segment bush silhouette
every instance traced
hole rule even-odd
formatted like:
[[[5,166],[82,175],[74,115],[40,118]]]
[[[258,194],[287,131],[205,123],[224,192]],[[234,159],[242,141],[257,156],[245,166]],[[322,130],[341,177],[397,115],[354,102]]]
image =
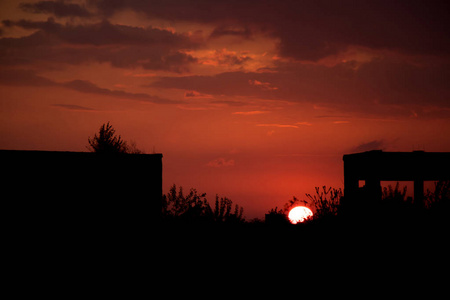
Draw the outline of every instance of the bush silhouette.
[[[337,215],[339,210],[341,198],[343,197],[343,193],[341,189],[332,188],[332,187],[327,188],[326,186],[322,186],[322,189],[315,187],[316,195],[306,194],[306,196],[310,201],[315,208],[315,212],[313,216],[314,220],[333,217]]]
[[[89,145],[87,148],[93,152],[103,154],[117,154],[122,153],[135,154],[139,154],[144,153],[136,147],[136,143],[132,141],[128,144],[127,142],[122,139],[120,135],[116,135],[116,131],[109,122],[100,127],[98,135],[96,133],[92,139],[89,136],[88,141]]]
[[[245,220],[243,216],[243,208],[236,204],[233,212],[233,204],[231,200],[225,197],[220,198],[216,194],[215,204],[213,210],[206,197],[206,193],[198,194],[196,189],[191,188],[187,195],[184,194],[182,187],[179,187],[178,192],[175,183],[170,189],[169,193],[163,196],[163,216],[166,220],[173,221],[206,222],[225,223],[243,223]]]
[[[449,221],[448,213],[450,212],[450,179],[445,181],[439,181],[435,183],[435,187],[433,192],[428,189],[424,198],[426,207],[429,211],[431,217],[440,222],[445,220]]]

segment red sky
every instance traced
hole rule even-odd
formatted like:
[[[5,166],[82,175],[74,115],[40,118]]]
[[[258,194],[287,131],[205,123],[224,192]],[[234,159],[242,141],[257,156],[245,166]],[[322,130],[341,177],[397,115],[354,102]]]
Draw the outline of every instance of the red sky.
[[[164,153],[164,191],[174,184],[196,188],[213,201],[216,193],[244,206],[247,218],[262,217],[271,207],[280,207],[295,195],[301,199],[317,186],[343,187],[342,154],[377,149],[388,151],[450,151],[450,30],[449,21],[450,5],[448,1],[307,1],[267,0],[189,1],[185,0],[145,1],[140,0],[20,1],[3,0],[0,5],[0,149],[17,149],[86,151],[87,138],[95,133],[102,123],[109,121],[126,140],[133,140],[148,153]]]

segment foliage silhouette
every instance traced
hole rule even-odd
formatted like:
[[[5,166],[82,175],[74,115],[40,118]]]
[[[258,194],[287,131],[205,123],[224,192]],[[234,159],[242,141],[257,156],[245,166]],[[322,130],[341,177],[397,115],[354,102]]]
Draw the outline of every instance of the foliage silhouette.
[[[266,215],[265,216],[265,223],[271,225],[283,225],[288,224],[290,223],[288,217],[287,218],[287,213],[285,209],[278,209],[278,206],[274,208],[270,209]]]
[[[407,190],[407,186],[404,186],[401,190],[400,187],[399,182],[397,182],[394,188],[390,184],[388,187],[384,187],[382,191],[381,202],[381,206],[390,206],[391,209],[401,210],[413,205],[413,201],[412,197],[406,197]]]
[[[387,187],[384,187],[382,191],[382,201],[389,201],[402,202],[407,200],[406,195],[407,190],[407,186],[404,186],[402,190],[400,190],[399,183],[398,181],[394,189],[391,184]]]
[[[341,214],[343,194],[342,189],[324,186],[315,188],[315,194],[306,194],[307,200],[300,200],[294,197],[286,203],[282,209],[275,207],[267,212],[264,223],[258,220],[246,223],[243,213],[244,209],[237,204],[233,206],[233,202],[226,197],[215,196],[214,206],[209,203],[205,193],[198,193],[196,189],[191,189],[186,194],[182,187],[172,186],[167,194],[163,196],[163,218],[168,221],[177,221],[198,223],[231,224],[243,224],[259,226],[263,224],[270,225],[283,225],[290,224],[287,216],[290,209],[295,206],[300,205],[310,206],[314,212],[314,216],[306,222],[312,226],[316,224],[339,224],[342,220],[348,224],[367,224],[371,222],[376,226],[394,226],[405,221],[412,222],[417,222],[423,214],[413,205],[411,197],[406,197],[406,187],[400,188],[399,182],[394,186],[385,187],[382,191],[382,200],[377,204],[373,204],[367,209],[359,209],[352,211],[355,215],[349,218],[348,214]],[[450,181],[437,182],[433,192],[428,191],[426,196],[428,212],[432,212],[431,217],[438,216],[442,218],[446,217],[442,209],[445,207],[445,213],[449,211],[450,201]],[[366,200],[360,199],[361,203]]]
[[[435,187],[434,192],[432,192],[428,189],[425,196],[425,201],[426,207],[432,209],[438,206],[444,206],[448,207],[450,204],[450,180],[446,180],[448,181],[439,181],[435,183]]]
[[[338,189],[330,187],[323,186],[321,191],[319,187],[315,187],[316,195],[306,194],[306,196],[310,201],[315,208],[315,212],[312,219],[320,219],[333,217],[337,215],[339,210],[341,198],[343,197],[343,193],[341,189]]]
[[[89,145],[87,148],[93,152],[103,154],[117,154],[122,153],[135,154],[139,154],[144,153],[136,147],[136,143],[133,141],[128,145],[128,143],[122,139],[120,135],[116,135],[116,131],[109,122],[100,127],[98,135],[96,133],[92,139],[89,136],[88,141]]]
[[[168,194],[163,196],[162,207],[163,211],[163,215],[169,218],[180,218],[189,219],[198,218],[202,217],[206,215],[208,210],[210,209],[204,194],[199,195],[195,189],[191,189],[187,195],[184,195],[182,186],[177,193],[176,185],[173,185],[170,190]]]
[[[99,130],[99,135],[95,134],[93,138],[88,138],[89,146],[92,151],[97,153],[108,154],[127,153],[127,147],[126,142],[122,140],[120,135],[117,137],[115,133],[116,131],[109,122],[101,126]]]
[[[277,220],[282,223],[282,219],[288,220],[288,214],[291,209],[296,206],[302,205],[303,206],[311,206],[314,213],[313,217],[307,220],[308,222],[314,220],[322,220],[331,218],[337,216],[339,209],[340,205],[340,201],[343,196],[342,190],[330,187],[323,186],[321,190],[319,187],[315,187],[316,194],[313,195],[309,194],[305,194],[309,201],[305,200],[300,200],[294,196],[292,199],[285,203],[284,208],[278,210],[278,208],[272,209],[266,215],[266,219]]]
[[[433,192],[428,189],[424,198],[426,207],[428,210],[431,218],[438,222],[447,222],[447,227],[450,222],[448,215],[450,211],[450,179],[445,181],[439,181],[435,183],[435,188]]]
[[[213,210],[206,197],[206,193],[198,194],[196,189],[191,188],[187,196],[183,192],[183,188],[179,186],[178,193],[175,183],[167,194],[168,195],[163,195],[162,203],[163,211],[163,217],[167,220],[177,220],[195,222],[201,221],[204,222],[227,223],[242,223],[246,220],[243,216],[244,209],[236,204],[232,213],[233,204],[231,200],[225,197],[220,197],[216,194],[215,204]]]
[[[306,206],[308,203],[308,201],[304,200],[300,200],[294,196],[292,197],[294,198],[286,203],[285,203],[283,211],[286,214],[290,213],[289,212],[293,207],[301,205]]]
[[[215,204],[213,214],[215,222],[241,222],[244,220],[243,215],[243,208],[236,204],[235,207],[234,213],[231,213],[232,207],[232,202],[230,199],[221,197],[219,201],[219,195],[216,196]]]

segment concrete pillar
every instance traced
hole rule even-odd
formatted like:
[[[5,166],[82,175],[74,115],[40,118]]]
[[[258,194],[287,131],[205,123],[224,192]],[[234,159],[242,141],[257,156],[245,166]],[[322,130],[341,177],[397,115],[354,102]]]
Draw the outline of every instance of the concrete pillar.
[[[381,184],[379,179],[375,178],[369,178],[371,179],[366,179],[365,184],[367,196],[370,198],[367,200],[373,203],[378,202],[381,200],[381,194],[382,196],[381,189]]]
[[[357,197],[359,189],[359,180],[349,174],[345,174],[344,177],[344,191],[345,201],[348,203],[353,203],[353,201],[358,200]]]
[[[424,181],[420,179],[416,179],[415,181],[414,179],[414,204],[421,207],[424,205]]]

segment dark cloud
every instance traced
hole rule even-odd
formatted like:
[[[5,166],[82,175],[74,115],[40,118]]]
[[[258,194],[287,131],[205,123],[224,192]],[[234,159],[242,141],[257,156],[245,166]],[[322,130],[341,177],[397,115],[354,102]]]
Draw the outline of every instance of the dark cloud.
[[[22,3],[18,6],[24,11],[39,14],[39,13],[46,14],[52,14],[57,17],[91,17],[92,15],[86,8],[85,6],[73,3],[67,3],[61,0],[56,1],[41,1],[34,3]]]
[[[224,36],[234,36],[241,37],[245,39],[250,39],[252,35],[252,34],[251,30],[247,27],[243,28],[235,27],[236,26],[218,25],[213,31],[210,35],[210,38],[215,39],[213,38],[218,38]]]
[[[46,34],[51,36],[63,42],[67,42],[72,44],[104,45],[158,45],[163,44],[172,47],[194,47],[194,44],[190,41],[188,37],[183,35],[174,33],[170,31],[154,28],[147,28],[128,26],[124,25],[112,24],[106,20],[98,23],[75,25],[69,23],[63,24],[58,23],[51,17],[46,21],[34,21],[22,20],[16,21],[6,20],[2,21],[6,27],[16,26],[28,29],[40,29]]]
[[[93,24],[77,25],[56,23],[54,19],[50,18],[46,21],[32,21],[22,20],[16,21],[6,20],[2,21],[6,27],[17,26],[28,29],[38,29],[38,31],[28,36],[17,38],[4,38],[0,40],[0,61],[5,65],[28,64],[43,62],[48,62],[68,64],[77,64],[93,62],[109,62],[112,66],[122,68],[131,68],[140,67],[153,70],[164,70],[181,73],[189,70],[189,64],[197,62],[196,58],[183,52],[183,49],[190,49],[198,47],[197,43],[192,41],[187,36],[156,28],[145,28],[112,24],[106,21]]]
[[[362,143],[356,146],[349,151],[351,152],[362,152],[374,150],[383,150],[385,147],[385,142],[382,138],[381,140],[374,140],[364,143]]]
[[[162,77],[148,86],[163,88],[175,88],[187,90],[194,90],[204,94],[216,95],[239,96],[257,97],[260,96],[266,98],[270,98],[272,94],[271,93],[258,88],[248,82],[250,80],[264,76],[264,74],[240,72],[228,72],[210,76],[202,76],[196,75],[192,76],[170,77]]]
[[[450,69],[449,58],[450,48],[449,3],[432,0],[419,4],[415,1],[343,1],[308,0],[304,1],[270,0],[189,1],[185,0],[148,1],[134,0],[88,0],[84,6],[62,1],[44,1],[22,4],[23,9],[57,16],[82,15],[79,9],[87,7],[97,14],[92,20],[104,19],[93,23],[61,23],[50,17],[47,21],[3,20],[4,31],[13,26],[34,30],[31,35],[18,38],[0,38],[0,64],[5,67],[40,68],[60,67],[64,64],[108,63],[116,68],[139,68],[184,73],[188,72],[192,64],[208,61],[212,65],[240,66],[242,71],[224,73],[208,76],[185,76],[153,78],[152,87],[175,88],[213,96],[226,95],[311,103],[326,106],[339,115],[361,112],[372,114],[409,117],[414,116],[448,116],[450,105]],[[278,55],[294,59],[271,60],[274,65],[262,72],[244,72],[244,68],[252,61],[249,54],[224,50],[210,51],[207,57],[196,58],[188,51],[206,46],[207,42],[190,35],[152,27],[145,28],[110,23],[106,18],[127,9],[133,10],[150,19],[167,20],[172,22],[187,21],[198,26],[208,24],[213,29],[209,41],[226,36],[248,39],[263,35],[277,39]],[[99,88],[90,82],[76,81],[64,84],[66,88],[116,97],[125,96],[124,92]],[[331,64],[303,62],[317,61],[331,55],[362,48],[371,57],[356,61],[338,59]],[[24,74],[23,82],[52,85],[47,79],[32,74]],[[145,99],[145,95],[127,93],[126,97]],[[7,78],[0,79],[7,83]]]
[[[189,69],[189,65],[197,61],[183,50],[199,47],[199,42],[186,35],[156,28],[145,28],[113,24],[106,20],[109,16],[127,9],[133,10],[151,19],[161,19],[173,22],[184,21],[215,26],[209,38],[219,38],[223,36],[233,36],[244,39],[252,38],[256,33],[273,37],[278,40],[278,55],[303,61],[317,61],[325,57],[342,52],[352,46],[360,46],[380,50],[386,49],[401,53],[442,57],[449,58],[450,49],[449,2],[433,0],[424,2],[402,0],[384,1],[361,1],[347,0],[337,1],[315,0],[298,1],[286,0],[240,0],[218,1],[201,0],[193,2],[186,0],[149,1],[135,0],[89,0],[86,7],[63,1],[44,1],[22,4],[23,9],[34,12],[39,12],[61,16],[66,15],[81,16],[87,13],[87,7],[104,21],[93,24],[60,24],[51,18],[47,21],[7,20],[3,21],[5,27],[18,26],[29,29],[38,29],[46,42],[94,46],[124,46],[120,49],[106,49],[104,61],[109,61],[113,66],[130,67],[142,66],[148,69],[164,70],[183,72]],[[82,60],[81,54],[86,55],[86,60],[102,61],[95,49],[80,49],[80,55],[74,55]],[[136,59],[118,57],[118,55],[135,55]]]
[[[217,38],[223,36],[234,36],[249,39],[256,31],[279,39],[279,55],[301,60],[317,61],[322,58],[339,52],[352,45],[364,46],[373,49],[388,49],[410,54],[448,56],[450,52],[450,20],[448,16],[450,12],[450,5],[449,1],[432,0],[424,2],[403,0],[381,1],[365,1],[345,0],[339,1],[317,0],[296,1],[288,0],[240,0],[218,1],[200,0],[193,2],[189,0],[144,1],[140,0],[88,0],[88,4],[99,17],[107,18],[115,13],[128,9],[133,10],[152,19],[163,19],[171,21],[185,21],[210,24],[216,26],[209,38]],[[148,42],[147,33],[135,29],[131,32],[126,32],[129,28],[112,27],[107,23],[91,27],[71,28],[73,32],[68,36],[80,42],[96,43],[92,36],[98,37],[98,44],[120,41],[125,42]],[[27,11],[52,14],[56,16],[88,16],[92,14],[83,6],[62,1],[43,1],[35,3],[25,3],[20,6]]]
[[[328,55],[336,53],[350,45],[357,45],[377,49],[389,49],[406,53],[414,54],[448,56],[450,52],[450,30],[449,21],[450,5],[448,1],[433,0],[424,2],[404,0],[380,1],[364,1],[346,0],[338,1],[316,0],[297,1],[287,0],[240,0],[218,1],[199,0],[194,2],[187,0],[150,1],[132,0],[122,1],[92,0],[89,2],[106,16],[125,9],[132,9],[151,18],[207,23],[217,25],[215,35],[232,34],[247,37],[247,33],[235,28],[247,28],[251,25],[253,29],[274,36],[280,40],[279,47],[280,55],[297,59],[315,61]],[[232,29],[223,24],[233,24]]]
[[[67,88],[80,92],[84,93],[101,95],[113,97],[117,98],[134,100],[145,101],[160,104],[179,103],[179,102],[161,98],[156,96],[152,96],[144,93],[133,93],[117,90],[112,90],[104,88],[99,87],[93,83],[89,81],[83,80],[74,80],[61,84],[61,85]]]
[[[173,88],[197,91],[201,93],[213,95],[239,96],[307,103],[324,106],[338,112],[337,115],[346,115],[355,112],[373,115],[379,115],[397,117],[424,116],[448,116],[450,88],[446,83],[450,81],[449,67],[445,65],[417,65],[386,60],[374,60],[355,68],[354,62],[343,63],[330,67],[319,65],[294,63],[278,64],[277,72],[263,73],[238,71],[223,73],[211,76],[196,76],[162,77],[152,83],[152,87]],[[447,112],[438,113],[436,106]]]
[[[356,73],[357,79],[357,84],[364,85],[365,89],[371,92],[373,98],[387,104],[396,104],[400,105],[409,104],[425,105],[429,104],[450,107],[450,88],[448,84],[450,81],[450,64],[446,63],[417,65],[385,59],[379,59],[363,64]]]
[[[237,53],[230,51],[225,50],[227,49],[222,49],[220,50],[216,50],[213,56],[213,59],[217,61],[218,64],[225,65],[233,66],[237,65],[241,65],[250,60],[252,59],[249,56],[241,54],[237,54]]]
[[[62,108],[67,110],[80,111],[95,111],[94,109],[87,107],[77,105],[65,104],[54,104],[51,106]]]
[[[15,86],[53,86],[57,84],[49,79],[40,76],[35,74],[35,72],[29,70],[0,68],[0,85]]]
[[[188,54],[180,52],[174,51],[170,51],[169,53],[165,54],[159,56],[149,60],[150,61],[142,64],[143,69],[156,70],[166,70],[175,72],[180,73],[189,71],[189,64],[197,62],[197,59]]]
[[[102,88],[91,82],[86,80],[74,80],[60,83],[41,76],[37,75],[35,71],[20,69],[0,69],[0,85],[11,86],[43,86],[50,87],[48,86],[61,87],[76,91],[83,93],[107,96],[117,98],[128,100],[135,100],[160,104],[175,104],[181,102],[162,98],[144,93],[132,93],[119,90],[113,90],[105,88]]]

